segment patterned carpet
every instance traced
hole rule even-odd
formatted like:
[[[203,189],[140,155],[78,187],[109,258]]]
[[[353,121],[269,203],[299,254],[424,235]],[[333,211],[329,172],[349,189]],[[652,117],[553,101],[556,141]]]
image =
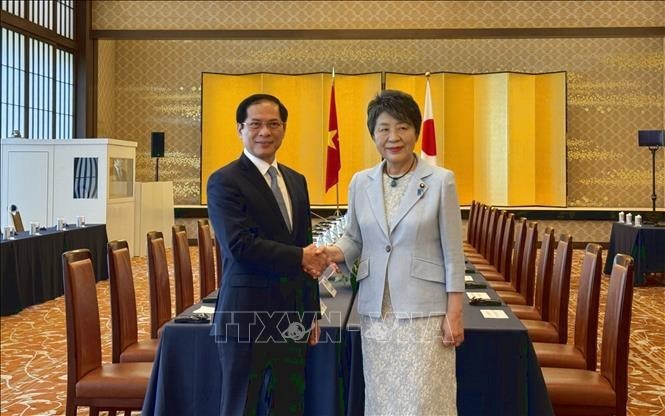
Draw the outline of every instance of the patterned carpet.
[[[28,308],[16,315],[0,318],[1,334],[0,354],[1,372],[1,394],[0,415],[51,415],[64,413],[66,397],[66,343],[64,301],[62,297],[42,304]],[[631,332],[629,364],[629,415],[665,415],[665,330],[665,314],[661,311],[665,301],[665,287],[662,280],[650,280],[650,286],[635,288]],[[134,258],[132,262],[137,293],[140,339],[149,337],[149,307],[146,258]],[[111,361],[111,330],[108,280],[97,285],[102,331],[103,359],[106,363]],[[574,315],[577,284],[583,250],[575,250],[571,285],[570,322],[574,322]],[[195,276],[195,293],[198,293],[198,255],[196,247],[192,247],[190,252]],[[601,296],[601,326],[608,281],[603,278]],[[87,410],[79,409],[79,415],[88,414]],[[172,265],[172,255],[168,251],[169,263]],[[572,341],[572,327],[569,337]]]

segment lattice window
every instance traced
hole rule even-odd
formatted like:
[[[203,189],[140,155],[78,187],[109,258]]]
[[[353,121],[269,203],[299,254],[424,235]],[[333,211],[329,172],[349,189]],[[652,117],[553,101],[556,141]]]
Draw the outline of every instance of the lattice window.
[[[6,28],[2,28],[2,69],[0,83],[0,112],[2,123],[1,137],[19,136],[37,139],[67,139],[73,137],[74,112],[74,58],[73,54],[54,45]]]
[[[25,0],[2,0],[2,10],[20,17],[25,18],[26,16],[26,4]]]
[[[56,99],[55,106],[55,131],[54,138],[58,139],[63,138],[73,138],[73,120],[74,86],[73,76],[74,70],[73,54],[57,49],[56,54],[55,95]]]
[[[1,137],[11,137],[17,135],[22,135],[25,131],[25,36],[21,34],[2,28],[1,44],[0,97],[0,112],[2,123],[0,134]]]

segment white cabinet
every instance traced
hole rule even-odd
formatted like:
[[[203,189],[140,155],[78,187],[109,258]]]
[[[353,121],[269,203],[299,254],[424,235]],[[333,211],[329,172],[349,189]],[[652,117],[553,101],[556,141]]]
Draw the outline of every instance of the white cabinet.
[[[2,149],[0,189],[0,221],[3,226],[11,222],[8,213],[8,207],[13,204],[19,208],[25,226],[34,221],[44,226],[56,225],[58,218],[64,218],[67,223],[75,223],[76,216],[84,215],[87,223],[105,223],[109,240],[126,239],[132,251],[134,247],[134,222],[135,200],[134,192],[135,172],[135,156],[137,143],[133,142],[108,139],[35,140],[27,139],[1,139],[0,145]]]

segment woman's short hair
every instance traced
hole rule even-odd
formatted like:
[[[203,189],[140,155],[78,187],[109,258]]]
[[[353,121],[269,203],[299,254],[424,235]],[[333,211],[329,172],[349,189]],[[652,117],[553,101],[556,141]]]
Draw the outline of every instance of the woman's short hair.
[[[407,123],[415,128],[416,136],[419,136],[422,120],[422,116],[419,108],[412,96],[401,91],[393,90],[384,90],[378,94],[373,100],[369,102],[367,109],[367,126],[372,137],[374,137],[374,130],[379,116],[385,112],[397,120],[401,122]]]
[[[277,105],[279,109],[280,117],[281,121],[285,123],[287,122],[288,115],[288,111],[281,101],[276,97],[272,95],[266,94],[255,94],[248,97],[241,101],[237,108],[236,113],[236,119],[237,123],[242,123],[246,120],[248,115],[247,111],[249,107],[260,102],[266,101],[271,102]]]

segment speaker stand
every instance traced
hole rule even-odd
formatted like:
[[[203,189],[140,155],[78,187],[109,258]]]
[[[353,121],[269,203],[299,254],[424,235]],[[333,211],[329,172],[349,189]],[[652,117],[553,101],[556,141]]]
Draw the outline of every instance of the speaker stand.
[[[656,212],[656,199],[657,199],[655,183],[655,159],[656,153],[659,149],[659,147],[649,147],[648,149],[651,151],[652,155],[652,193],[651,197],[652,201],[652,212]]]
[[[156,157],[156,167],[155,178],[155,182],[159,182],[159,163],[160,157]]]

